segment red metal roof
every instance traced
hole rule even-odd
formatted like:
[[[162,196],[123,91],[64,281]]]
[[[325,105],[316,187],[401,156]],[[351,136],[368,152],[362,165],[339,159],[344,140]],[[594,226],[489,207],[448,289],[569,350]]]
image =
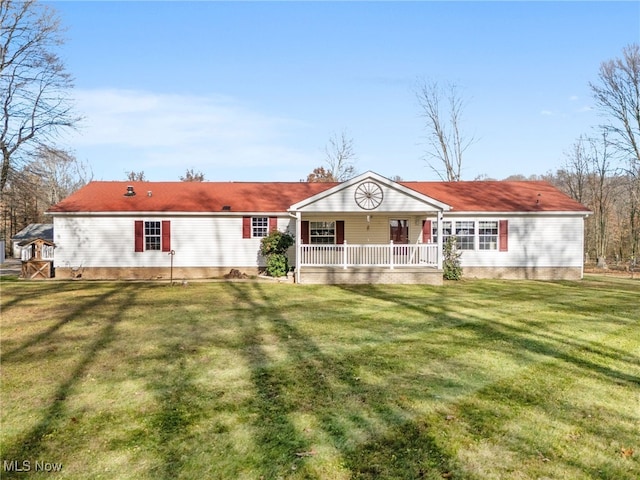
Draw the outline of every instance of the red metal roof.
[[[554,212],[559,211],[581,212],[588,213],[588,209],[559,190],[548,182],[540,181],[463,181],[459,182],[398,182],[405,186],[450,205],[453,211],[486,212]]]
[[[49,209],[50,213],[95,212],[266,212],[285,212],[292,205],[337,185],[337,183],[282,182],[128,182],[94,181]],[[474,181],[470,182],[398,182],[405,186],[451,206],[453,212],[549,212],[554,211],[589,212],[586,208],[546,182],[512,181]],[[136,196],[125,196],[128,186],[133,186]]]
[[[336,183],[284,182],[115,182],[94,181],[50,208],[49,212],[218,212],[228,205],[231,212],[285,212],[293,204],[303,199],[314,195],[336,185]],[[128,186],[133,186],[136,196],[125,196]]]

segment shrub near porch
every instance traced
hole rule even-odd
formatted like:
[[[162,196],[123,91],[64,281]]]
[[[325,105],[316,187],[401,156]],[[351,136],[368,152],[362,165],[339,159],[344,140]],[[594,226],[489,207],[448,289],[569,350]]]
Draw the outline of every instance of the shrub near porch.
[[[254,283],[193,283],[181,288],[158,283],[2,282],[2,460],[62,462],[62,472],[48,474],[52,478],[433,478],[483,479],[488,478],[639,478],[638,397],[640,378],[640,329],[637,318],[638,281],[591,278],[583,282],[462,281],[440,287],[410,286],[312,286]],[[35,478],[36,472],[18,473],[4,470],[1,477]]]

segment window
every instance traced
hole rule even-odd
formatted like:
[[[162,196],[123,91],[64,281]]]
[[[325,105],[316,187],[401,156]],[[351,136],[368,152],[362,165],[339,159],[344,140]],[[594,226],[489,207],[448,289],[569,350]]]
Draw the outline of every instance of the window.
[[[447,239],[451,236],[452,232],[452,221],[442,221],[443,235],[443,243],[446,243]],[[432,242],[437,244],[438,240],[438,231],[436,222],[432,222]]]
[[[145,250],[161,250],[161,225],[160,221],[144,221],[144,228]]]
[[[508,251],[508,220],[493,220],[489,221],[478,221],[476,230],[476,221],[441,221],[443,233],[443,243],[445,243],[450,236],[455,235],[457,240],[456,245],[459,250],[472,250],[476,249],[476,236],[479,250],[493,250]],[[431,222],[432,240],[435,244],[438,240],[438,231],[436,222]]]
[[[269,225],[269,221],[268,217],[252,217],[252,237],[265,237],[268,235]]]
[[[138,220],[134,222],[134,238],[135,236],[134,248],[134,252],[157,251],[167,252],[171,251],[171,223],[169,220],[157,221],[146,221]]]
[[[277,217],[258,217],[244,216],[242,219],[242,238],[246,239],[266,237],[270,233],[277,230]]]
[[[320,222],[310,221],[310,244],[335,244],[336,232],[335,226],[335,222]]]
[[[457,248],[461,250],[474,250],[475,246],[475,221],[455,221],[455,233],[457,240]]]
[[[478,229],[479,237],[479,250],[497,250],[498,230],[498,221],[480,221]]]

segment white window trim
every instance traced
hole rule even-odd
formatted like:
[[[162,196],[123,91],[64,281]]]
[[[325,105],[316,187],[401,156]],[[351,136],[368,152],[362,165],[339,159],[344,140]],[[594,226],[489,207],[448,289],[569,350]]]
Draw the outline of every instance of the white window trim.
[[[261,217],[255,216],[251,218],[251,238],[262,238],[268,236],[269,230],[269,217]],[[261,224],[261,221],[263,221],[264,225]]]
[[[145,220],[143,224],[143,241],[144,251],[161,251],[162,247],[162,225],[160,221],[152,220]],[[157,239],[157,241],[153,244],[157,243],[157,248],[149,248],[151,238],[152,239]],[[153,233],[154,234],[148,233],[151,228],[155,229],[155,225],[151,226],[150,224],[157,224],[157,234]]]
[[[336,245],[337,233],[336,221],[309,221],[309,243],[317,245]],[[313,235],[314,228],[313,225],[316,224],[323,224],[324,226],[320,227],[316,227],[315,230],[333,230],[333,235]],[[314,240],[319,238],[332,238],[332,242],[314,242]]]

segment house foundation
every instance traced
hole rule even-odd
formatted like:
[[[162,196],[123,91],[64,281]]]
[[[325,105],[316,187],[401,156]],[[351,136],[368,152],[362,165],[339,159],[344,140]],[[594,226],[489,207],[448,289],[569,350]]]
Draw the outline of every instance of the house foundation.
[[[521,280],[541,280],[545,281],[558,280],[581,280],[583,277],[583,267],[564,267],[560,266],[556,267],[477,267],[465,266],[463,269],[463,278],[498,279]]]
[[[443,271],[435,268],[406,267],[393,269],[382,267],[353,267],[346,269],[338,267],[302,267],[299,278],[301,284],[414,284],[443,285]]]
[[[173,267],[173,271],[168,267],[92,267],[78,268],[56,267],[55,279],[115,280],[162,280],[205,279],[222,278],[234,268],[249,276],[257,276],[259,273],[259,267]]]

